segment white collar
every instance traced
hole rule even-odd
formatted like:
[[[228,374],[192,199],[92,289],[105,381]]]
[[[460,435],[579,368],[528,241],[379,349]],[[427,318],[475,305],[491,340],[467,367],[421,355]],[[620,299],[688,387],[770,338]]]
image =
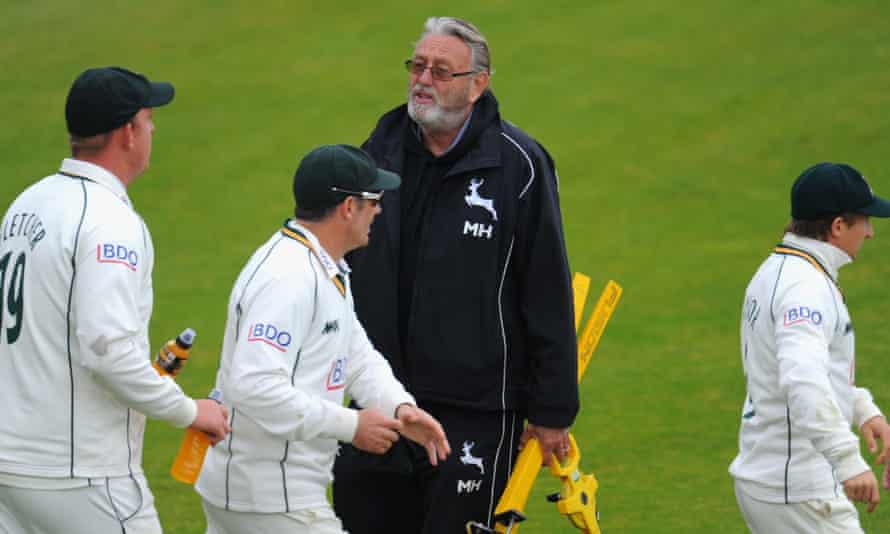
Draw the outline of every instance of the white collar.
[[[790,245],[803,250],[812,255],[826,269],[828,273],[834,280],[838,280],[839,269],[853,261],[851,257],[841,249],[825,241],[804,237],[791,233],[786,233],[783,237],[783,243]]]
[[[344,275],[350,273],[350,268],[343,258],[337,262],[330,256],[320,243],[318,239],[310,230],[291,219],[284,224],[290,230],[295,231],[302,235],[309,243],[315,252],[326,273],[329,278],[333,278],[337,275]]]
[[[85,161],[72,158],[65,158],[62,162],[59,172],[63,174],[87,179],[106,187],[126,204],[132,208],[132,203],[127,195],[126,188],[122,182],[113,174],[106,169],[98,165]]]

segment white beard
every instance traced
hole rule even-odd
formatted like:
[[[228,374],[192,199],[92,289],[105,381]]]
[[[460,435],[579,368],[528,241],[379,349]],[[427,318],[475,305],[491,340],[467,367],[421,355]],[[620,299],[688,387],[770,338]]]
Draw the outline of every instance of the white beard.
[[[439,96],[431,86],[417,84],[409,89],[408,100],[408,115],[425,131],[434,133],[449,132],[460,128],[466,118],[466,108],[444,108],[439,101]],[[413,95],[418,90],[422,90],[432,95],[433,103],[427,104],[414,104]]]

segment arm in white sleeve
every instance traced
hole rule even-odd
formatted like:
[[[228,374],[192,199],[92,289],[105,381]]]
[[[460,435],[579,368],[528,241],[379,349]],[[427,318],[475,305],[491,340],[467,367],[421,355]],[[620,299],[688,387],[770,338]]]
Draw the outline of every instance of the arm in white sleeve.
[[[395,377],[388,362],[373,346],[354,312],[352,318],[347,385],[347,393],[355,399],[361,406],[376,408],[390,417],[394,417],[396,408],[403,403],[416,405],[415,400]]]
[[[179,427],[189,426],[197,415],[197,406],[173,380],[159,375],[151,366],[146,342],[147,328],[139,310],[151,302],[150,289],[144,286],[145,269],[151,269],[151,262],[147,257],[147,248],[140,221],[134,217],[119,224],[98,226],[82,234],[78,250],[71,306],[78,350],[72,351],[80,364],[89,369],[119,402],[150,417],[168,421]]]
[[[779,384],[789,404],[792,429],[803,434],[837,471],[840,480],[844,481],[867,470],[868,466],[860,454],[858,437],[850,430],[850,423],[844,418],[829,382],[828,357],[828,335],[836,321],[835,312],[832,305],[819,296],[803,290],[802,284],[795,284],[777,302],[775,329],[779,364]],[[799,310],[802,306],[819,312],[822,318],[818,323],[811,319],[796,318],[792,310]],[[792,321],[787,319],[791,310]]]
[[[236,409],[248,415],[267,432],[293,440],[307,440],[317,438],[331,438],[349,442],[353,439],[358,423],[358,416],[355,411],[303,391],[292,383],[293,361],[303,349],[315,306],[313,290],[297,277],[254,279],[240,302],[241,314],[237,336],[231,336],[235,345],[231,353],[226,384],[225,399]],[[287,347],[258,338],[254,333],[257,325],[271,325],[277,332],[285,332],[290,338]]]

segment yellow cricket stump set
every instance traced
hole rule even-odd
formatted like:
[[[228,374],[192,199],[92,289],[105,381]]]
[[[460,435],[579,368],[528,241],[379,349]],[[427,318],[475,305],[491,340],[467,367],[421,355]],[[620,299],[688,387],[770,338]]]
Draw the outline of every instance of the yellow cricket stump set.
[[[561,463],[554,457],[550,464],[550,472],[563,482],[559,493],[548,496],[548,500],[555,503],[561,515],[567,516],[574,526],[586,534],[600,534],[596,501],[597,482],[594,474],[583,474],[579,469],[580,453],[575,438],[570,434],[570,449],[565,462]],[[518,458],[511,476],[495,510],[495,528],[491,529],[483,524],[471,521],[466,524],[467,534],[478,534],[493,533],[516,534],[519,530],[519,524],[526,519],[523,510],[531,490],[543,463],[543,459],[539,443],[536,439],[531,439],[524,446]],[[578,381],[582,379],[593,353],[622,294],[622,286],[610,280],[601,294],[593,311],[578,339]],[[573,284],[576,331],[580,325],[582,314],[589,290],[590,278],[582,273],[574,273]]]

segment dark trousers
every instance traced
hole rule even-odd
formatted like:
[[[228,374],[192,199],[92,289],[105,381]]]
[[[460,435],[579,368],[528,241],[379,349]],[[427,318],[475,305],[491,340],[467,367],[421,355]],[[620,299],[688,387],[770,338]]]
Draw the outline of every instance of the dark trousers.
[[[517,455],[518,440],[522,430],[521,420],[514,412],[479,412],[440,406],[422,406],[442,423],[452,449],[451,455],[436,467],[431,466],[424,448],[402,437],[386,455],[372,455],[343,443],[334,467],[333,500],[335,510],[349,534],[464,534],[467,521],[476,521],[492,526],[491,517],[505,487]]]

